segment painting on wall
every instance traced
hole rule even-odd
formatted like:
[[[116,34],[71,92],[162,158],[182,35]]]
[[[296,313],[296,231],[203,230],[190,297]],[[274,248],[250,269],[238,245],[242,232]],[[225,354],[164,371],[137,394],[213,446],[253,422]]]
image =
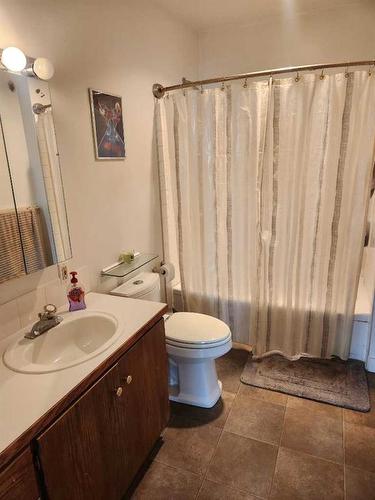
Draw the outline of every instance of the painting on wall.
[[[126,157],[125,149],[122,102],[122,97],[89,88],[90,101],[95,151],[96,159],[101,160],[122,159]]]

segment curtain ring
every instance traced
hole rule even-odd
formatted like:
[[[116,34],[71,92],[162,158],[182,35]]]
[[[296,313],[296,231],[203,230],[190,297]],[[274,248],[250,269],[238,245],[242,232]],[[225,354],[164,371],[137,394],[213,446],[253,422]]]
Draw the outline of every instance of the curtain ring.
[[[247,78],[246,77],[243,85],[243,88],[247,88],[248,86],[247,82]]]
[[[166,97],[168,100],[170,96],[169,97],[169,93],[168,94],[167,92]]]
[[[223,92],[225,90],[225,86],[224,82],[222,82],[221,89]]]
[[[372,68],[375,68],[375,61],[373,64],[369,66],[368,75],[368,76],[372,76]]]
[[[325,76],[324,74],[324,70],[322,69],[320,76],[320,80],[323,80]]]
[[[348,78],[349,76],[349,68],[347,65],[345,72],[345,78]]]
[[[201,85],[200,89],[200,93],[203,94],[204,92],[203,85]]]
[[[297,72],[297,76],[295,77],[295,81],[298,82],[299,82],[301,78],[298,71]]]

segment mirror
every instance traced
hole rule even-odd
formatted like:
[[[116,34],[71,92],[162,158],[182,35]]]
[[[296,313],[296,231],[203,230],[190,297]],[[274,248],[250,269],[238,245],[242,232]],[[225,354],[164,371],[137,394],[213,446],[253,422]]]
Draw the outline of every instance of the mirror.
[[[2,70],[0,74],[0,283],[39,270],[72,257],[65,203],[48,83],[37,78]]]

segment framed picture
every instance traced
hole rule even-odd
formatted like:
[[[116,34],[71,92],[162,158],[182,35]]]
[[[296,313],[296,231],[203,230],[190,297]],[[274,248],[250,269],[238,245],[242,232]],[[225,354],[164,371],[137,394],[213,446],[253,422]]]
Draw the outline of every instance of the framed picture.
[[[122,159],[126,157],[125,150],[122,99],[118,96],[93,89],[89,90],[94,141],[96,160],[107,160]]]

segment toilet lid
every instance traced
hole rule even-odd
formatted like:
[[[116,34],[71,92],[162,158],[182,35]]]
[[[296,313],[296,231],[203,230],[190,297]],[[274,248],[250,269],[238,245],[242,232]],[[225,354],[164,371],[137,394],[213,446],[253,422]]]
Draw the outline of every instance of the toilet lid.
[[[143,295],[148,292],[152,290],[159,285],[160,281],[159,275],[157,273],[149,272],[142,272],[127,281],[118,287],[109,292],[110,294],[119,296],[136,298]]]
[[[209,315],[195,313],[183,312],[174,313],[165,323],[166,337],[169,340],[186,344],[198,344],[202,345],[209,344],[215,344],[224,340],[231,336],[230,328],[222,321]]]

